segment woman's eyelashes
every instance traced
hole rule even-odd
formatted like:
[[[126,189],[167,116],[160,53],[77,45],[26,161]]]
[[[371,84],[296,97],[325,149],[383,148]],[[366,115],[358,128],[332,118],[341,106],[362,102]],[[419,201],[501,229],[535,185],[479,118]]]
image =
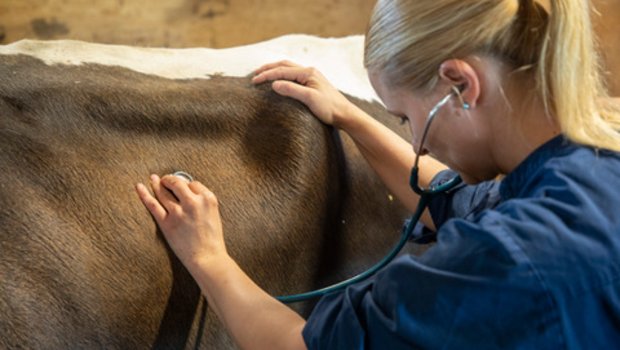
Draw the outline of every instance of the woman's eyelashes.
[[[406,115],[399,112],[394,111],[390,110],[387,110],[388,114],[389,113],[400,120],[400,125],[403,125],[408,122],[409,119],[408,118]]]
[[[400,120],[400,125],[403,125],[407,123],[408,121],[408,117],[405,115],[398,113],[390,112],[391,114]]]

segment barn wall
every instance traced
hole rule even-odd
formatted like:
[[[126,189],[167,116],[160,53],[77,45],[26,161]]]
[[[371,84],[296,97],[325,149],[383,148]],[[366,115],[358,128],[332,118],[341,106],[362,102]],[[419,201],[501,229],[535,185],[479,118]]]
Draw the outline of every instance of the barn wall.
[[[596,0],[592,1],[596,9],[593,14],[594,29],[598,36],[606,71],[606,77],[610,91],[613,96],[620,96],[620,4],[620,0]]]
[[[341,36],[364,33],[371,10],[376,0],[145,0],[0,0],[0,43],[8,43],[24,38],[55,39],[68,38],[105,43],[166,47],[194,47],[199,46],[219,48],[247,44],[289,33],[305,33],[323,36]],[[601,38],[601,45],[606,64],[609,85],[615,96],[620,96],[620,30],[617,23],[620,18],[620,0],[592,0],[598,11],[594,16],[595,27]]]
[[[11,42],[25,37],[46,39],[61,38],[70,38],[98,42],[147,46],[180,47],[206,46],[220,48],[252,43],[288,33],[307,33],[322,36],[341,36],[363,33],[375,0],[148,0],[0,0],[0,31],[4,32],[4,42]]]

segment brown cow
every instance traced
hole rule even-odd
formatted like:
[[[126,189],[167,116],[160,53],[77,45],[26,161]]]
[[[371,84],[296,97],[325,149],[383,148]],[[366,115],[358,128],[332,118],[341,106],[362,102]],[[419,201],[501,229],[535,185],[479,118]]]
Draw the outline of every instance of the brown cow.
[[[50,64],[29,55],[0,55],[0,268],[0,348],[226,348],[235,347],[204,301],[196,284],[168,247],[134,192],[133,184],[145,181],[150,173],[165,174],[184,169],[218,193],[229,252],[251,277],[271,293],[284,294],[305,291],[348,276],[376,262],[397,239],[406,211],[394,201],[366,164],[349,138],[321,124],[300,103],[275,95],[267,86],[253,87],[246,78],[170,79],[139,73],[125,68],[94,64]],[[357,103],[405,137],[405,130],[378,105],[355,99]],[[296,310],[307,315],[312,304],[300,304]]]

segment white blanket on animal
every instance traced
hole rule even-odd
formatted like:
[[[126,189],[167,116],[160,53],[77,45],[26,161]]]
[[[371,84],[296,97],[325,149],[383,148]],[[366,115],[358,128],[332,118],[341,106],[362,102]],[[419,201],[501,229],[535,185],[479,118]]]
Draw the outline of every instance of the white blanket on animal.
[[[322,38],[306,35],[295,34],[283,36],[270,40],[249,45],[221,49],[199,48],[174,49],[164,48],[149,48],[115,45],[99,44],[69,40],[47,41],[24,40],[0,47],[0,54],[24,54],[40,58],[48,64],[61,64],[78,65],[84,63],[95,63],[105,65],[125,67],[143,73],[174,79],[207,78],[211,75],[218,74],[229,76],[247,76],[255,69],[264,64],[286,59],[305,66],[313,66],[322,72],[332,84],[345,93],[369,101],[379,101],[369,82],[363,63],[364,37],[360,35],[341,38]]]

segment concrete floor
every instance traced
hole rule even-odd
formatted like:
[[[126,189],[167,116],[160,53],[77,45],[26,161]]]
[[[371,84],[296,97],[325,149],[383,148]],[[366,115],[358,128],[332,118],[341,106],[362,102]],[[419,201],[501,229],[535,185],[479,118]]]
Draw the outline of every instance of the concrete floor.
[[[247,44],[290,33],[305,33],[329,37],[364,33],[375,0],[0,0],[0,44],[12,42],[24,38],[55,39],[69,38],[95,42],[160,47],[210,47],[219,48]],[[620,96],[620,29],[618,23],[620,16],[620,0],[592,0],[598,11],[593,17],[596,31],[599,35],[610,87],[615,96]]]

